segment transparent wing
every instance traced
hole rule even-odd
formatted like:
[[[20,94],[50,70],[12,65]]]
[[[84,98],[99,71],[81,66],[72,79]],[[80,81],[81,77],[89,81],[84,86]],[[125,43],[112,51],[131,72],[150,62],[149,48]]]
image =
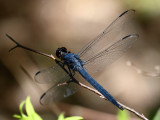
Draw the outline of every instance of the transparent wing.
[[[63,79],[65,78],[69,79],[70,78],[68,74],[57,64],[55,64],[55,65],[49,68],[44,69],[39,71],[35,74],[35,78],[34,76],[36,82],[41,83],[48,83],[46,84],[52,83],[56,84],[57,83]]]
[[[94,39],[87,44],[87,45],[83,47],[81,51],[78,53],[80,57],[83,61],[88,61],[93,57],[104,50],[105,49],[106,49],[110,46],[115,43],[119,40],[125,36],[129,35],[131,33],[128,33],[129,31],[130,26],[131,18],[134,16],[135,12],[134,10],[128,10],[123,13],[108,26],[103,32]]]
[[[71,79],[69,75],[57,64],[52,67],[48,68],[38,71],[35,75],[35,81],[39,83],[49,83],[47,84],[51,83],[54,85],[49,89],[41,96],[40,100],[41,104],[48,104],[54,101],[58,101],[67,97],[73,94],[77,91],[78,87],[78,85],[75,85],[77,84],[70,82],[72,83],[67,83],[66,82],[70,80]],[[65,82],[67,84],[61,85],[59,85]]]
[[[54,101],[58,101],[63,99],[75,93],[78,89],[78,85],[74,83],[71,82],[71,83],[59,86],[59,83],[57,84],[52,87],[41,96],[40,101],[41,104],[48,104]],[[62,83],[70,79],[64,79],[61,81],[59,82]]]
[[[130,35],[129,35],[121,39],[106,49],[101,52],[97,54],[93,57],[89,59],[86,61],[85,62],[85,66],[87,69],[87,71],[91,71],[93,73],[98,71],[99,70],[103,69],[106,66],[104,65],[110,64],[121,56],[122,56],[125,51],[132,46],[133,43],[137,40],[139,36],[136,34],[132,34]]]

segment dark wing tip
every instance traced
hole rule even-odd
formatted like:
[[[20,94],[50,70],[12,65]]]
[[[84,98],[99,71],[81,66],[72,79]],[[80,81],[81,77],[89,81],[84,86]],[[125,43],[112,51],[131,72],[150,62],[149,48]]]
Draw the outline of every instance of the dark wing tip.
[[[41,105],[44,105],[44,103],[42,103],[42,100],[46,94],[47,93],[43,93],[42,96],[41,96],[39,101]]]
[[[34,75],[36,76],[41,72],[39,71]]]
[[[140,34],[132,34],[128,35],[122,38],[123,39],[125,39],[129,37],[137,37],[138,39],[139,35]]]
[[[38,83],[40,83],[36,78],[36,76],[40,74],[42,72],[40,71],[36,72],[36,74],[34,76],[34,81]]]
[[[135,13],[135,10],[134,9],[131,9],[127,10],[120,15],[119,17],[121,17],[128,12],[131,11]]]

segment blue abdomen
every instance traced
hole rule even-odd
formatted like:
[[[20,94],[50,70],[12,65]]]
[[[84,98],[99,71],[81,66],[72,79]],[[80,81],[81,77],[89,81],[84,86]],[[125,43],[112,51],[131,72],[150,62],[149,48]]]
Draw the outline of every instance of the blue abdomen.
[[[123,107],[119,104],[118,103],[104,88],[95,80],[87,73],[89,72],[87,72],[82,68],[78,70],[80,71],[79,72],[85,80],[86,80],[97,90],[106,98],[115,105],[122,110],[123,110]]]

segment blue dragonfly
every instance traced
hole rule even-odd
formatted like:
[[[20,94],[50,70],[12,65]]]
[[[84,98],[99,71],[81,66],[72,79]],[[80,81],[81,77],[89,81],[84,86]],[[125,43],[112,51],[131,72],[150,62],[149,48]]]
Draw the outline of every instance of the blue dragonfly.
[[[20,44],[7,34],[6,35],[7,37],[13,41],[16,45],[16,46],[10,49],[10,51],[18,47],[46,56],[54,60],[56,64],[52,67],[48,68],[38,71],[35,75],[35,81],[39,83],[51,83],[54,85],[49,89],[40,97],[40,101],[42,104],[46,104],[51,102],[54,101],[58,101],[69,96],[73,94],[77,91],[78,77],[76,77],[76,75],[80,75],[88,82],[107,99],[116,106],[123,111],[123,107],[116,101],[114,97],[111,96],[109,92],[105,89],[93,78],[91,76],[89,73],[90,71],[93,73],[103,69],[105,66],[111,63],[120,57],[127,49],[131,47],[134,42],[138,39],[139,35],[134,33],[135,34],[128,34],[128,33],[121,35],[123,31],[124,26],[128,27],[126,23],[130,21],[127,19],[131,17],[135,14],[135,10],[128,10],[124,12],[117,18],[100,34],[94,39],[92,40],[87,44],[76,54],[73,53],[69,51],[64,47],[58,48],[56,51],[56,56],[59,58],[57,59],[52,55],[40,52],[22,45]]]

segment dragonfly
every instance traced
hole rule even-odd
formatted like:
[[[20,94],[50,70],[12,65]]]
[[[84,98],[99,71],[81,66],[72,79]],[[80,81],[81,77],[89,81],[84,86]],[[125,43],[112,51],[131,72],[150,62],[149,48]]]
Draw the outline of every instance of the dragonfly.
[[[134,42],[138,39],[139,35],[135,33],[126,34],[126,35],[121,37],[120,35],[123,31],[124,26],[127,27],[128,18],[134,15],[136,11],[131,9],[124,12],[117,17],[104,31],[95,38],[85,45],[78,53],[74,54],[74,53],[67,50],[67,48],[63,47],[57,49],[55,53],[56,53],[57,58],[55,58],[52,54],[48,54],[41,52],[35,50],[27,47],[20,44],[7,34],[5,35],[17,45],[9,50],[10,51],[11,51],[16,48],[19,47],[39,54],[50,58],[55,61],[55,65],[49,68],[43,69],[39,71],[35,74],[35,81],[39,83],[47,83],[47,84],[51,83],[54,85],[46,91],[40,98],[40,103],[45,104],[46,104],[53,101],[58,101],[69,96],[73,94],[77,91],[77,87],[75,83],[78,83],[78,78],[76,78],[76,75],[80,75],[99,92],[109,101],[117,107],[122,110],[124,109],[109,92],[96,81],[89,73],[90,71],[94,73],[98,71],[103,69],[106,65],[110,64],[121,56],[131,47]],[[118,37],[120,36],[121,38]]]

